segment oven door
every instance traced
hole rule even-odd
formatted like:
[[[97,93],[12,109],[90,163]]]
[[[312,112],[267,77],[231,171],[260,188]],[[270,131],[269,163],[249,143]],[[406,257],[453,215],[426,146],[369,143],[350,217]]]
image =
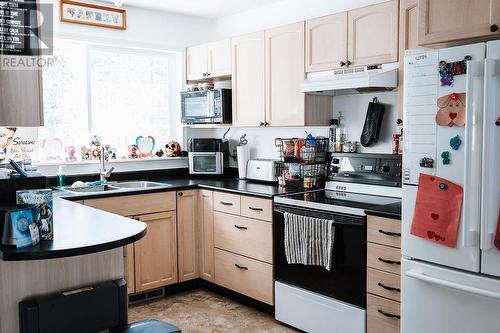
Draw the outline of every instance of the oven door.
[[[290,285],[319,294],[362,308],[366,308],[366,217],[327,212],[278,204],[275,204],[273,218],[274,258],[275,280]],[[287,264],[284,245],[284,212],[326,219],[335,220],[335,226],[332,267],[330,271],[320,266],[296,264]]]
[[[189,168],[190,174],[223,174],[223,153],[219,152],[189,152]]]
[[[185,92],[181,93],[182,123],[210,123],[214,121],[213,94],[213,92],[209,91],[195,91],[193,92]]]

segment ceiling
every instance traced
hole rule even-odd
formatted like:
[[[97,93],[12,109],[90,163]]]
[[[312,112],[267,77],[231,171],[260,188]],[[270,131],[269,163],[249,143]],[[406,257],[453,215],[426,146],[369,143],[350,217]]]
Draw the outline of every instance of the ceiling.
[[[121,0],[125,8],[129,6],[165,11],[214,19],[244,11],[259,7],[271,3],[283,0]],[[113,0],[101,0],[102,2],[113,3]]]

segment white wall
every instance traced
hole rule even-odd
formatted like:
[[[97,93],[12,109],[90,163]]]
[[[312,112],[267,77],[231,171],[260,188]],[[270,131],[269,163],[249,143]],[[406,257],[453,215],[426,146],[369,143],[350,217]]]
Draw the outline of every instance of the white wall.
[[[357,8],[387,1],[388,0],[289,0],[274,2],[267,5],[215,20],[214,25],[213,38],[218,39],[225,38],[287,24]]]

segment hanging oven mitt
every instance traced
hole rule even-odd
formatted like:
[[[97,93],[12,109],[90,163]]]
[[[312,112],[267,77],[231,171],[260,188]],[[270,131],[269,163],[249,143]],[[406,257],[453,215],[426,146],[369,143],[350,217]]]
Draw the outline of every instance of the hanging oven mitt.
[[[463,188],[459,185],[442,178],[421,173],[419,177],[419,183],[413,220],[410,233],[415,236],[452,248],[456,248],[457,233],[460,220],[463,195]]]
[[[499,212],[497,225],[495,237],[494,242],[495,247],[500,251],[500,212]]]
[[[378,142],[380,129],[383,117],[385,110],[385,106],[379,103],[376,97],[369,104],[365,121],[363,129],[360,140],[362,146],[367,147],[371,146],[374,143]]]

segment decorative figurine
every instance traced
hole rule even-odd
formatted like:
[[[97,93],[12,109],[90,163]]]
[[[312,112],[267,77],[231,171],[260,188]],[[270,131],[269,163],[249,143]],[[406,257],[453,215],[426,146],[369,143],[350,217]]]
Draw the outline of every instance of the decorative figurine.
[[[135,145],[129,145],[128,150],[129,151],[128,156],[129,159],[137,159],[139,157],[138,152],[138,147]]]
[[[178,142],[172,141],[165,145],[166,150],[165,150],[167,158],[168,157],[177,157],[180,155],[181,149],[180,145]]]
[[[68,146],[64,148],[66,154],[65,161],[68,162],[76,162],[77,158],[76,157],[76,148],[73,146]]]

